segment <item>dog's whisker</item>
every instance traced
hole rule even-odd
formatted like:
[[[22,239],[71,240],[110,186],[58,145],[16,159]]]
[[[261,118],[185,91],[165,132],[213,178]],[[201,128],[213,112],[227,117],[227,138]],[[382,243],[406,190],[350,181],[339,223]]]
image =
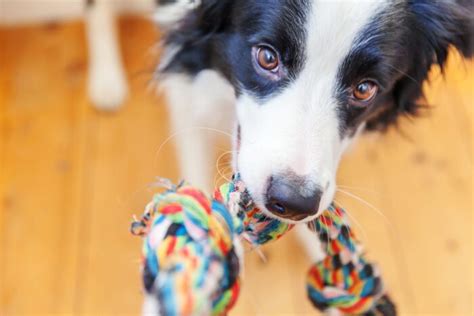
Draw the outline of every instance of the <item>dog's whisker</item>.
[[[344,189],[362,191],[367,192],[379,195],[381,195],[382,194],[378,191],[374,189],[366,187],[354,186],[344,185],[338,184],[337,187],[340,188]]]
[[[215,188],[219,187],[224,183],[220,183],[221,180],[225,180],[226,182],[230,182],[226,179],[228,178],[230,179],[233,173],[233,171],[232,173],[233,168],[232,166],[228,166],[223,168],[222,168],[220,172],[216,173],[216,174],[214,177],[214,186]],[[226,178],[222,177],[221,174],[227,175],[226,176]]]
[[[221,173],[224,175],[216,174],[215,188],[220,187],[222,184],[230,182],[230,176],[226,176],[225,173]]]
[[[399,73],[405,76],[411,80],[420,87],[422,86],[421,83],[412,76],[403,71],[396,67],[387,63],[384,63],[383,65],[393,69]]]
[[[229,133],[218,129],[207,127],[200,126],[196,126],[194,127],[190,127],[179,130],[173,133],[166,138],[160,145],[155,153],[154,158],[154,160],[155,164],[164,146],[172,140],[172,139],[181,134],[195,130],[209,131],[217,133],[223,135],[227,136],[232,139],[233,135]]]
[[[338,201],[334,199],[333,202],[340,207],[344,209],[345,213],[347,214],[351,221],[353,221],[356,225],[361,231],[364,239],[364,243],[366,241],[368,241],[368,236],[364,228],[356,218],[350,214],[350,212]]]
[[[218,187],[218,183],[220,179],[219,175],[217,172],[214,176],[213,181],[213,188],[217,188]]]
[[[338,188],[337,191],[350,197],[362,203],[374,211],[378,214],[383,218],[387,225],[389,225],[392,230],[393,228],[393,226],[391,222],[385,214],[379,209],[364,199],[354,194],[344,190]]]
[[[232,166],[229,166],[221,168],[221,172],[225,175],[226,175],[227,178],[230,178],[232,176],[233,172],[233,168]]]
[[[214,187],[217,187],[221,185],[219,184],[218,184],[221,179],[226,180],[232,176],[233,172],[233,167],[231,163],[229,162],[225,162],[225,163],[221,165],[220,162],[223,157],[227,154],[233,152],[231,151],[227,151],[222,154],[219,157],[216,161],[216,167],[217,173],[214,177]],[[222,176],[227,174],[227,177]]]
[[[254,247],[253,250],[255,250],[255,251],[258,255],[262,261],[263,263],[267,263],[268,261],[260,246],[256,246],[258,247]]]
[[[219,167],[219,163],[222,158],[225,157],[226,154],[232,153],[232,151],[227,151],[222,154],[217,158],[215,166],[217,171],[222,178],[229,182],[231,181],[230,178],[227,177],[222,173],[220,168]]]
[[[232,166],[232,159],[226,158],[228,157],[227,154],[233,154],[229,152],[228,152],[219,156],[218,160],[216,160],[216,164],[218,164],[218,166],[223,168],[226,167]]]
[[[220,184],[221,179],[222,181],[223,179],[220,172],[217,172],[214,177],[214,188],[215,188],[219,187],[221,183]]]

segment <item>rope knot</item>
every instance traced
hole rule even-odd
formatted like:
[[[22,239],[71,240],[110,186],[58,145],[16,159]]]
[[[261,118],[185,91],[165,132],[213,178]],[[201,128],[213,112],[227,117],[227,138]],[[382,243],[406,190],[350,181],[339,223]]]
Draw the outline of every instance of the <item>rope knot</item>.
[[[371,310],[375,307],[377,300],[384,295],[384,288],[380,274],[376,267],[365,260],[362,249],[349,225],[345,213],[342,209],[330,206],[319,218],[309,224],[310,229],[317,233],[321,241],[323,250],[326,254],[325,258],[312,266],[307,275],[307,289],[309,298],[318,309],[323,310],[330,308],[335,308],[346,314],[361,314]]]
[[[148,204],[142,219],[133,223],[131,229],[135,234],[146,236],[143,249],[144,267],[144,282],[146,291],[157,297],[161,314],[168,316],[189,315],[223,315],[234,305],[239,292],[239,281],[238,277],[240,266],[234,245],[233,237],[235,233],[234,221],[221,202],[208,199],[203,192],[186,185],[182,185],[155,196],[152,202]]]

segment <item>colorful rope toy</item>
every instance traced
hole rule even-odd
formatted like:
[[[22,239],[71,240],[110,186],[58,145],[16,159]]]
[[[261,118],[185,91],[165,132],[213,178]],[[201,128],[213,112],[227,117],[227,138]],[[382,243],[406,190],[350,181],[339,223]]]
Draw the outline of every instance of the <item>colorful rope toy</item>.
[[[342,209],[331,205],[318,219],[309,223],[309,228],[319,236],[325,256],[323,260],[313,265],[307,274],[307,290],[309,298],[315,307],[323,311],[332,308],[349,315],[371,314],[376,315],[375,311],[383,315],[396,315],[395,307],[385,293],[380,273],[375,266],[366,260],[361,247],[356,238],[345,213]]]
[[[132,234],[144,236],[143,253],[143,279],[145,291],[157,299],[160,315],[167,316],[212,315],[226,315],[236,302],[240,289],[241,239],[255,246],[280,238],[294,226],[269,217],[255,207],[241,180],[236,176],[231,183],[225,184],[216,190],[212,199],[207,198],[203,192],[183,183],[155,196],[147,206],[141,219],[133,222],[131,228]],[[366,261],[342,210],[331,206],[320,217],[309,224],[310,228],[318,234],[323,246],[327,251],[324,260],[315,264],[308,273],[307,289],[309,298],[319,310],[336,309],[345,314],[396,315],[395,308],[384,291],[382,280],[374,266]]]

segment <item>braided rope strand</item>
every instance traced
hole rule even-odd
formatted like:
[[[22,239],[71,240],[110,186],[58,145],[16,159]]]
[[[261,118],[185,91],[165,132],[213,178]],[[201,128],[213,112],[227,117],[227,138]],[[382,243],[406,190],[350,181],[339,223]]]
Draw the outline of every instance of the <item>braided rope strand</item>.
[[[159,303],[160,313],[167,316],[196,315],[225,315],[234,304],[238,296],[240,285],[238,277],[239,269],[239,261],[236,256],[233,244],[234,222],[223,204],[217,201],[208,199],[202,192],[189,186],[183,185],[174,190],[169,190],[162,194],[156,195],[151,203],[147,207],[141,222],[132,224],[132,229],[137,234],[146,236],[143,249],[144,271],[144,279],[145,289],[156,296]]]
[[[267,216],[258,209],[253,202],[241,179],[236,174],[232,182],[224,184],[215,191],[214,198],[228,205],[230,213],[239,219],[242,224],[242,228],[241,237],[252,245],[261,245],[273,240],[277,240],[293,228],[294,225],[282,222],[276,219]]]
[[[147,206],[141,220],[135,220],[131,227],[132,233],[144,237],[143,250],[143,281],[145,290],[156,298],[161,316],[224,315],[236,304],[240,289],[240,239],[256,246],[278,239],[292,229],[292,225],[267,216],[257,208],[237,174],[232,181],[216,189],[211,199],[195,188],[183,183],[155,196]],[[395,306],[386,294],[378,269],[366,260],[361,247],[350,225],[344,210],[331,205],[322,215],[307,225],[317,234],[325,251],[325,258],[312,266],[307,275],[307,293],[314,306],[323,311],[335,308],[344,314],[383,315],[396,315]]]
[[[314,306],[323,311],[334,307],[344,314],[363,314],[375,309],[385,290],[378,268],[367,261],[363,253],[362,248],[349,224],[349,221],[343,209],[331,205],[319,218],[309,224],[310,229],[316,232],[321,240],[323,249],[326,253],[324,259],[312,266],[307,275],[307,293]]]

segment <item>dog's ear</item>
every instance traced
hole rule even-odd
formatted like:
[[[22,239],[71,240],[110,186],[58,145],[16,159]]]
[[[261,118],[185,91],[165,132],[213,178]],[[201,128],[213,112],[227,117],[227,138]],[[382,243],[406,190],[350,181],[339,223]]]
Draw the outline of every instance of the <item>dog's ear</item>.
[[[231,8],[232,0],[202,0],[200,5],[196,11],[196,21],[200,31],[206,34],[222,31],[224,30],[226,25],[228,25],[228,20],[231,14]]]
[[[395,122],[400,115],[415,115],[421,107],[420,100],[423,96],[422,86],[428,75],[433,65],[438,65],[442,70],[448,57],[449,51],[454,49],[458,51],[465,57],[472,57],[474,53],[474,1],[470,0],[408,0],[407,5],[408,13],[407,22],[410,29],[412,41],[406,43],[410,61],[405,75],[395,83],[387,109],[378,117],[368,124],[368,129],[383,129]]]
[[[451,46],[455,48],[465,56],[470,58],[473,54],[474,18],[474,1],[470,0],[410,0],[408,5],[414,22],[415,32],[419,32],[418,40],[426,49],[423,53],[425,54],[424,58],[434,63],[438,63],[442,67],[447,57],[448,50]]]
[[[211,57],[214,52],[215,40],[218,35],[226,30],[230,24],[229,20],[232,12],[232,6],[233,0],[201,0],[201,3],[187,14],[182,20],[178,22],[177,26],[171,29],[165,36],[164,45],[173,48],[173,54],[170,58],[166,58],[167,62],[166,65],[161,65],[160,72],[186,72],[189,74],[194,74],[206,68],[212,68],[211,61]]]

